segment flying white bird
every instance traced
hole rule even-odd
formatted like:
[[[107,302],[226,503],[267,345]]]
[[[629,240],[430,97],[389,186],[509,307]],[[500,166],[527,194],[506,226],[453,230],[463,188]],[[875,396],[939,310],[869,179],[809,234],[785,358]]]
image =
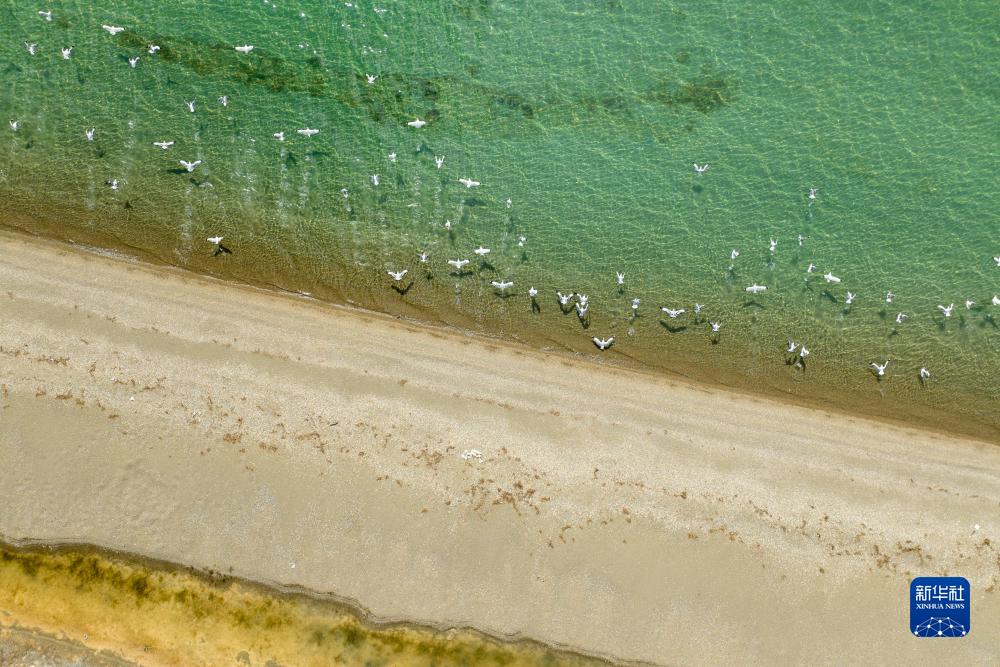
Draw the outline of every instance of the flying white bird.
[[[772,253],[776,252],[776,248],[778,241],[774,239],[770,239],[769,244],[769,249],[771,253]]]
[[[709,169],[709,165],[707,163],[701,166],[700,166],[696,163],[693,164],[696,173],[701,174],[708,170]]]
[[[806,272],[808,273],[812,273],[816,268],[815,264],[811,263],[807,266]]]
[[[114,191],[117,191],[119,188],[119,182],[116,178],[106,183],[110,186],[109,187]]]
[[[241,46],[235,46],[234,49],[238,52],[245,54],[251,53],[255,46],[246,44]]]
[[[667,314],[671,319],[674,319],[687,311],[684,309],[671,309],[667,307],[661,307],[661,311]]]
[[[445,160],[445,156],[435,156],[435,163],[437,168],[440,169],[442,166]]]
[[[309,137],[319,133],[319,129],[305,128],[297,130],[297,134],[298,133],[304,136]]]
[[[513,286],[514,283],[511,281],[491,281],[491,285],[495,288],[501,290],[505,290]]]
[[[193,162],[188,162],[180,159],[179,163],[186,168],[187,172],[193,172],[196,167],[202,163],[201,159]]]
[[[576,297],[580,304],[585,306],[588,304],[589,298],[587,294],[580,294],[578,293],[573,295]]]
[[[525,236],[519,236],[518,241],[518,247],[524,247],[524,244],[527,240]]]
[[[592,340],[597,347],[601,350],[605,350],[611,346],[615,340],[613,336],[606,339],[600,339],[596,337],[593,337]]]
[[[380,175],[378,174],[374,174],[371,176],[371,180],[374,186],[378,186],[380,183]]]
[[[901,313],[898,313],[895,320],[896,324],[902,324],[908,317],[905,313],[899,312]]]
[[[508,197],[505,202],[505,206],[509,209],[512,208],[512,203],[513,205],[512,199]]]
[[[38,15],[46,21],[51,22],[52,20],[52,12],[50,11],[38,11]]]
[[[219,245],[223,239],[225,237],[219,236],[216,236],[212,237],[208,237],[207,241],[215,245]]]
[[[153,145],[165,150],[169,149],[176,142],[172,141],[158,141],[153,143]]]
[[[754,294],[760,293],[766,291],[767,287],[755,283],[750,286],[745,288],[745,291]]]
[[[848,291],[846,295],[845,302],[845,304],[850,305],[853,301],[856,295],[855,293]]]
[[[37,51],[37,43],[32,43],[24,42],[25,47],[30,55],[36,55]]]
[[[1000,266],[1000,256],[994,256],[993,259],[996,263],[999,268]]]
[[[641,302],[640,298],[634,298],[631,303],[631,307],[633,311],[637,311],[641,303]]]
[[[479,247],[472,251],[479,256],[484,256],[489,253],[491,250],[480,245]]]
[[[460,270],[471,261],[463,258],[462,260],[448,260],[448,264],[452,265],[456,270]]]
[[[279,141],[284,141],[284,133],[282,130],[281,132],[277,132],[273,134],[273,137],[277,139]]]
[[[971,309],[972,307],[976,305],[976,302],[972,300],[967,300],[965,301],[965,305],[967,309]]]
[[[191,113],[195,113],[195,100],[191,100],[193,101],[186,101],[185,104],[188,109]]]
[[[91,128],[85,131],[85,135],[88,141],[93,141],[95,133],[95,128]]]
[[[116,35],[126,29],[123,27],[115,26],[104,24],[102,24],[102,28],[108,32],[112,35]]]
[[[788,340],[788,345],[785,352],[790,354],[793,353],[797,349],[798,345],[797,343],[791,340]]]
[[[737,259],[736,258],[740,256],[739,250],[733,249],[730,256],[732,261],[733,260]]]
[[[624,285],[625,274],[622,272],[616,272],[616,281],[618,285]]]
[[[533,299],[537,296],[538,292],[538,290],[533,287],[529,287],[528,293],[529,297]]]
[[[800,234],[797,237],[798,244],[800,247],[804,245],[804,241],[808,238]]]
[[[218,101],[222,106],[227,107],[228,105],[229,99],[227,95],[223,95],[218,98]]]
[[[886,368],[889,362],[888,360],[880,365],[874,362],[870,363],[870,367],[876,370],[878,376],[880,377],[884,376]]]
[[[150,55],[154,55],[160,50],[160,46],[154,44],[150,44],[148,48],[148,52]]]
[[[818,192],[818,188],[810,188],[809,191],[809,199],[812,200],[816,199],[817,197]]]
[[[946,307],[942,305],[937,305],[937,308],[943,313],[945,317],[950,317],[954,307],[954,303],[952,303]]]
[[[135,69],[140,59],[140,57],[136,56],[135,57],[131,57],[128,59],[129,65],[130,63],[131,68]]]
[[[397,159],[397,154],[394,152],[388,153],[388,157],[389,161],[395,163]]]
[[[404,276],[408,273],[408,269],[404,269],[404,270],[396,272],[391,271],[387,271],[387,274],[393,278],[394,280],[398,282],[402,280]]]
[[[408,126],[413,127],[418,129],[421,128],[427,124],[427,122],[418,118],[414,120],[407,123]]]
[[[62,58],[67,60],[70,59],[73,49],[73,47],[65,47],[60,49]]]
[[[695,303],[694,306],[694,313],[699,315],[701,311],[704,306],[704,305],[699,303]]]
[[[832,272],[828,272],[823,276],[827,283],[840,283],[841,279],[833,275]]]
[[[9,125],[12,131],[17,132],[20,126],[20,120],[9,120]]]
[[[428,253],[424,252],[420,252],[418,255],[420,263],[425,263],[427,262],[429,257]]]
[[[466,186],[468,188],[479,186],[481,182],[466,178],[459,178],[459,182]]]
[[[1000,305],[1000,296],[994,295],[992,299],[992,305]]]
[[[919,368],[919,376],[921,380],[929,379],[931,376],[930,372],[924,367]]]
[[[565,306],[573,299],[573,294],[565,295],[558,291],[556,293],[561,306]]]
[[[578,303],[574,305],[578,315],[581,320],[585,319],[589,310],[589,305],[585,303]]]
[[[709,322],[711,329],[712,332],[715,333],[719,332],[721,327],[721,322]]]
[[[370,85],[374,84],[378,77],[377,75],[366,74],[366,79],[368,84]]]
[[[805,357],[809,356],[810,352],[803,344],[800,348],[799,356],[804,359]]]
[[[892,291],[888,291],[885,298],[885,302],[892,304],[895,297],[895,295]]]

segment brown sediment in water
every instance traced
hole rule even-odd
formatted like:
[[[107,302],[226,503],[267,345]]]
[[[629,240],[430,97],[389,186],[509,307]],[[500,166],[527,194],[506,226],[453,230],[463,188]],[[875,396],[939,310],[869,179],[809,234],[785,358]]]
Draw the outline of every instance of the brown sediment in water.
[[[469,629],[438,629],[401,623],[375,624],[365,611],[334,600],[291,590],[280,591],[215,572],[206,572],[140,557],[109,552],[84,545],[18,547],[0,542],[0,655],[18,645],[25,656],[30,650],[80,658],[87,665],[137,664],[152,665],[317,665],[344,664],[387,665],[489,665],[514,667],[536,665],[595,666],[609,663],[528,641],[499,641]],[[3,635],[16,629],[20,634]]]
[[[588,335],[569,334],[556,323],[554,328],[520,327],[509,319],[496,319],[486,312],[475,318],[456,309],[380,293],[370,288],[370,274],[346,263],[336,266],[337,282],[312,280],[302,273],[283,272],[273,266],[262,267],[229,257],[226,263],[212,262],[209,254],[178,264],[175,258],[135,246],[91,228],[74,227],[71,234],[45,216],[5,211],[0,225],[14,231],[14,237],[26,233],[43,240],[67,241],[90,252],[106,249],[143,261],[268,290],[307,295],[318,301],[408,319],[423,325],[451,328],[486,338],[496,338],[495,332],[506,332],[503,342],[579,357],[586,356],[593,361],[648,374],[679,379],[687,383],[762,397],[856,417],[872,418],[899,426],[973,438],[1000,444],[1000,392],[994,387],[992,391],[972,391],[956,385],[937,392],[913,391],[913,387],[897,387],[886,393],[877,382],[852,383],[841,373],[827,373],[822,382],[806,380],[805,373],[786,373],[762,364],[754,350],[739,347],[744,343],[727,338],[726,346],[700,345],[689,339],[673,339],[664,349],[617,348],[595,357]],[[308,258],[309,248],[302,248],[300,267],[319,263],[319,258]],[[249,257],[258,257],[275,249],[262,246],[247,249]],[[778,335],[769,347],[778,349],[785,341]],[[716,347],[731,347],[738,351],[721,353]],[[330,257],[325,264],[339,264]]]

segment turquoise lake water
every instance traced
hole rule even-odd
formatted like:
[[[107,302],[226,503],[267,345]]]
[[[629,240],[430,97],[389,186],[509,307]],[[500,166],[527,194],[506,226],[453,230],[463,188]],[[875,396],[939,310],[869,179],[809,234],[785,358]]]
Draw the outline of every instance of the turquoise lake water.
[[[79,242],[122,249],[183,267],[520,340],[537,348],[570,350],[757,391],[1000,439],[1000,306],[990,303],[1000,293],[998,165],[999,51],[995,2],[662,2],[647,0],[336,2],[66,1],[47,7],[12,1],[0,10],[0,223]],[[556,290],[590,295],[588,322],[560,310]],[[808,346],[804,368],[785,352],[788,338]],[[409,269],[400,294],[385,271]],[[616,337],[609,351],[600,354],[591,337]],[[213,235],[233,254],[213,257]],[[755,281],[769,290],[754,298],[744,290]],[[890,362],[880,382],[868,364]],[[675,320],[662,314],[660,306],[687,310]],[[472,260],[460,276],[445,262]],[[483,261],[471,251],[482,244],[492,250]],[[711,337],[708,321],[722,322],[718,337]],[[191,174],[178,161],[203,161]],[[512,280],[504,294],[489,283]],[[160,140],[176,142],[166,151],[151,145]],[[955,303],[949,318],[936,307]],[[113,36],[101,24],[126,28]],[[526,295],[537,287],[537,308]]]

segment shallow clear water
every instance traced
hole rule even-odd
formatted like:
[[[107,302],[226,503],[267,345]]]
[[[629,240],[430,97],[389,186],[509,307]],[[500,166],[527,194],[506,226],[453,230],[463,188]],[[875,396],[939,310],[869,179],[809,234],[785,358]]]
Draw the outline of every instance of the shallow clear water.
[[[0,9],[0,173],[0,219],[7,224],[99,245],[123,247],[185,267],[523,340],[597,355],[590,336],[616,336],[605,357],[743,387],[1000,438],[1000,307],[989,302],[1000,289],[996,119],[1000,57],[992,2],[767,3],[610,1],[230,2],[64,2],[46,22],[25,2]],[[589,327],[559,310],[555,290],[590,294]],[[803,371],[783,353],[789,337],[811,351]],[[405,295],[392,290],[386,270],[408,268]],[[234,254],[215,258],[205,238],[217,234]],[[455,276],[446,259],[473,259],[464,275]],[[888,359],[887,376],[879,383],[867,364]],[[489,283],[506,278],[515,284],[504,299]],[[744,288],[754,282],[768,285],[768,293],[751,299]],[[660,318],[660,305],[689,311],[677,319]],[[710,338],[708,320],[723,322],[716,345]],[[190,174],[180,169],[180,159],[204,161]],[[480,244],[492,249],[485,264],[471,253]],[[525,293],[531,285],[539,290],[537,313]],[[127,28],[115,37],[100,28],[103,22]],[[921,365],[933,373],[925,385],[916,376]],[[309,139],[295,132],[305,126],[321,130]],[[691,317],[694,302],[706,304],[701,318]],[[156,140],[176,141],[168,151],[152,146]],[[458,183],[464,176],[482,182],[473,189]],[[935,307],[956,303],[949,319]],[[643,300],[635,321],[628,304]],[[711,165],[698,176],[692,163]],[[73,45],[69,61],[58,50]]]

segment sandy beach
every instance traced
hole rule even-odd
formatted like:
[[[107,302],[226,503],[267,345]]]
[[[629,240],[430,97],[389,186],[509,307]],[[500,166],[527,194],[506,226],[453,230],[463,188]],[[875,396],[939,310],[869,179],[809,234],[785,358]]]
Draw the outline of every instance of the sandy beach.
[[[938,660],[983,664],[1000,656],[1000,447],[735,393],[427,326],[222,282],[3,232],[0,251],[0,540],[83,543],[338,596],[382,620],[409,620],[440,628],[470,627],[501,638],[525,637],[611,659],[665,664],[706,664],[726,661],[831,664]],[[908,585],[914,575],[964,575],[972,585],[972,629],[963,640],[918,640],[908,633]]]

